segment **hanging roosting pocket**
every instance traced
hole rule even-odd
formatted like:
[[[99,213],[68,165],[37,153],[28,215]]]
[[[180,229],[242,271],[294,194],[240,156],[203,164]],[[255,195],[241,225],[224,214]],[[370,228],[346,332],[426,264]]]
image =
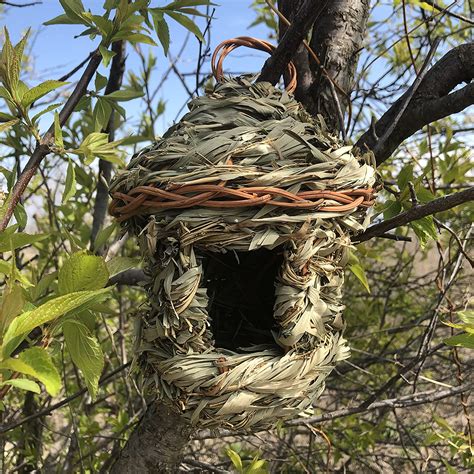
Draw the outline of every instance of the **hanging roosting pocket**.
[[[293,97],[267,83],[253,83],[246,77],[223,79],[222,62],[226,54],[241,44],[272,52],[270,44],[248,38],[239,38],[223,43],[213,56],[213,70],[218,82],[212,93],[189,102],[190,111],[156,143],[135,155],[127,169],[116,177],[111,188],[112,201],[110,212],[137,236],[147,264],[149,301],[141,321],[139,358],[148,388],[170,402],[195,424],[204,427],[222,426],[230,428],[264,427],[279,419],[295,416],[313,403],[324,389],[325,380],[337,362],[348,357],[350,351],[343,337],[342,300],[343,273],[351,237],[366,228],[376,174],[369,155],[356,156],[327,131],[321,118],[311,118]],[[294,65],[289,65],[290,88],[296,84]]]

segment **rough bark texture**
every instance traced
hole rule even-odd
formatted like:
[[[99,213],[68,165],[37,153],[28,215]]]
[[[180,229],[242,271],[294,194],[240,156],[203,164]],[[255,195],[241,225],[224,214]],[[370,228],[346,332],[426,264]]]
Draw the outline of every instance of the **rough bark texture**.
[[[457,47],[447,53],[429,70],[416,91],[392,132],[384,143],[379,143],[379,139],[392,124],[409,96],[411,92],[411,87],[390,107],[377,122],[373,130],[369,130],[361,136],[356,145],[363,149],[367,148],[374,150],[377,145],[376,155],[377,163],[380,164],[390,157],[395,150],[403,141],[428,124],[447,116],[459,112],[474,103],[474,84],[469,82],[474,78],[474,43],[468,43]],[[458,90],[451,92],[455,87],[463,83],[468,83],[468,85]]]
[[[321,12],[320,4],[320,0],[304,0],[304,3],[298,4],[298,8],[294,10],[291,26],[285,29],[285,33],[281,36],[276,50],[265,63],[261,71],[258,81],[266,81],[276,85],[294,55],[296,50],[299,48],[316,19]]]
[[[353,86],[353,81],[360,50],[365,36],[367,20],[369,13],[369,0],[334,0],[327,2],[323,0],[319,0],[315,8],[319,9],[317,19],[312,31],[310,45],[329,74],[342,90],[349,96]],[[311,114],[321,113],[332,130],[339,130],[338,110],[331,89],[330,83],[314,60],[310,59],[304,47],[300,46],[293,59],[298,71],[298,85],[295,95],[298,100],[303,103]],[[294,16],[294,12],[303,0],[281,0],[279,4],[281,12],[292,22]],[[347,99],[338,92],[339,101],[343,112],[347,107]],[[287,29],[280,24],[280,38]]]
[[[178,414],[162,403],[154,403],[149,408],[133,433],[110,471],[113,474],[172,473],[176,473],[182,458],[182,453],[193,431],[190,425]]]

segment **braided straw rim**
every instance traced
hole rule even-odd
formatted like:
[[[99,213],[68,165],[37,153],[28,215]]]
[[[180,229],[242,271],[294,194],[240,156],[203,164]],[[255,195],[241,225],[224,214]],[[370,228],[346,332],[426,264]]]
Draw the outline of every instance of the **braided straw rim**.
[[[267,41],[246,36],[241,36],[235,38],[226,40],[220,43],[216,48],[212,56],[211,63],[212,72],[215,78],[218,82],[222,81],[224,76],[223,69],[223,61],[231,52],[241,46],[266,52],[271,55],[276,48],[276,47]],[[295,65],[291,62],[288,62],[287,71],[289,76],[286,88],[287,92],[292,93],[296,90],[297,84],[297,73]]]

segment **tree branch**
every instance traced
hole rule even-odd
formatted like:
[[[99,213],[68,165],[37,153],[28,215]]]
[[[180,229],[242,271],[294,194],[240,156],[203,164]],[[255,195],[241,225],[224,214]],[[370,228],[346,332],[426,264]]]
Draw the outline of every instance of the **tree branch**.
[[[445,211],[464,203],[474,200],[474,186],[463,191],[445,196],[434,200],[426,204],[412,207],[411,209],[383,222],[374,225],[370,227],[363,233],[353,238],[355,243],[359,243],[384,234],[391,230],[427,216],[435,214],[439,212]]]
[[[5,230],[22,195],[38,168],[43,159],[50,153],[50,147],[53,142],[54,136],[54,123],[53,123],[36,147],[14,186],[8,199],[8,204],[5,213],[0,222],[0,231]],[[75,88],[63,107],[59,114],[59,121],[61,126],[64,125],[73,112],[79,101],[86,92],[88,85],[100,64],[102,58],[100,53],[97,49],[93,54],[83,74],[79,80]]]
[[[291,26],[287,28],[276,49],[264,65],[257,81],[267,81],[274,85],[278,82],[299,46],[306,37],[310,29],[317,18],[321,11],[320,0],[306,0],[304,4],[300,7],[293,20]]]
[[[123,285],[134,286],[141,282],[146,281],[146,277],[144,271],[140,269],[129,269],[114,276],[109,280],[108,285],[112,285],[116,284],[119,285]]]
[[[444,56],[428,71],[411,98],[412,87],[389,108],[370,130],[366,131],[357,141],[356,146],[362,149],[375,150],[376,162],[380,164],[387,160],[400,144],[406,139],[425,126],[432,122],[461,111],[474,103],[474,84],[470,83],[474,76],[474,42],[455,47]],[[406,104],[408,98],[409,102],[395,126],[380,144],[379,137],[384,136],[391,127],[395,119]],[[461,83],[467,83],[468,85],[459,90],[450,92]]]
[[[97,235],[104,223],[107,214],[108,196],[108,185],[110,181],[113,167],[111,162],[99,159],[99,171],[96,198],[93,213],[93,220],[91,234],[91,245],[93,245]],[[112,43],[112,51],[115,52],[112,62],[108,80],[105,90],[105,95],[119,90],[122,84],[123,77],[125,70],[125,43],[123,40]],[[112,110],[107,126],[104,132],[109,134],[109,141],[113,141],[115,133],[114,125],[115,115],[115,111]]]
[[[392,399],[387,399],[371,403],[368,407],[362,404],[356,407],[342,409],[330,412],[314,417],[297,419],[286,422],[284,426],[294,426],[306,424],[314,424],[343,417],[374,410],[382,408],[404,408],[431,403],[469,391],[474,386],[474,382],[468,382],[462,385],[444,390],[432,390]]]
[[[318,416],[289,420],[284,423],[284,427],[295,426],[299,426],[307,424],[316,424],[341,418],[355,414],[368,412],[383,408],[405,408],[432,403],[453,396],[470,391],[474,386],[474,382],[468,382],[461,385],[443,390],[432,390],[413,394],[396,398],[382,400],[374,402],[366,406],[363,404],[356,406],[328,412]],[[199,440],[216,438],[217,436],[209,430],[202,430],[193,438]],[[238,432],[227,430],[220,430],[218,434],[219,438],[229,436],[246,435],[246,432]]]

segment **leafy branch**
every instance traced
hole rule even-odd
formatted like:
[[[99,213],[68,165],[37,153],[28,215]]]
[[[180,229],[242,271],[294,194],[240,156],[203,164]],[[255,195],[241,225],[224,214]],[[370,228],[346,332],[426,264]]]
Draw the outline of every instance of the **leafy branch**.
[[[463,191],[439,198],[422,205],[416,205],[407,211],[403,212],[392,218],[370,227],[363,233],[358,235],[355,239],[357,243],[363,242],[375,237],[385,234],[389,231],[412,222],[437,213],[445,211],[464,203],[474,200],[474,186]]]

